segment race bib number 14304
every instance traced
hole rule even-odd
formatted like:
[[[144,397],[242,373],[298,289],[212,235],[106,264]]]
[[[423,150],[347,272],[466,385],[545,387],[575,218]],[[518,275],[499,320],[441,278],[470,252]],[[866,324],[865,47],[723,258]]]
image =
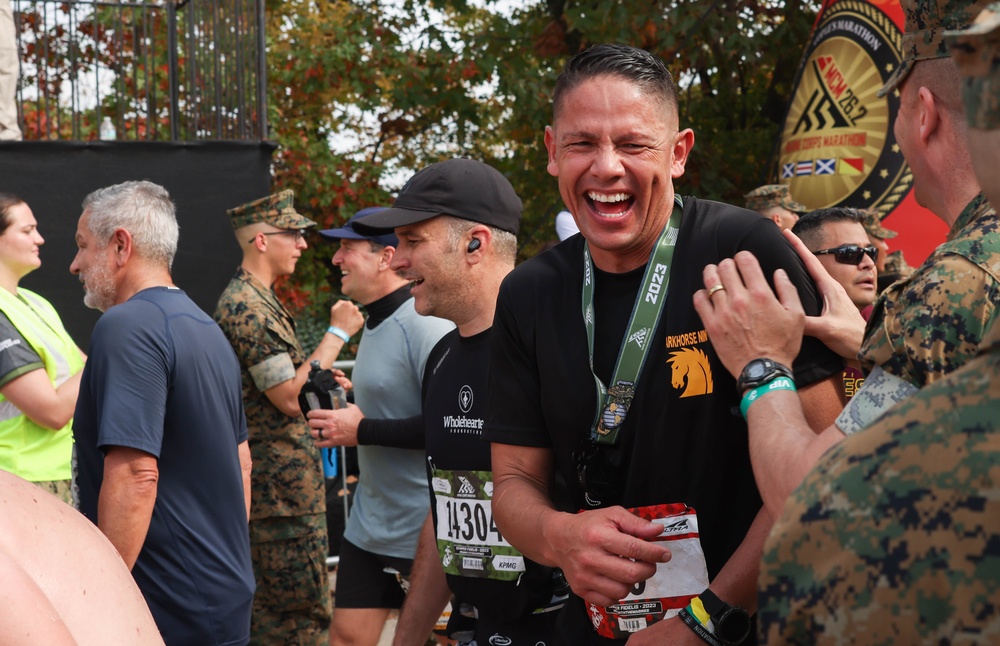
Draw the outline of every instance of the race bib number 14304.
[[[505,540],[493,520],[491,499],[493,490],[492,473],[488,471],[455,471],[434,469],[432,484],[435,498],[436,532],[438,550],[445,573],[454,575],[512,581],[517,580],[525,568],[523,555]]]

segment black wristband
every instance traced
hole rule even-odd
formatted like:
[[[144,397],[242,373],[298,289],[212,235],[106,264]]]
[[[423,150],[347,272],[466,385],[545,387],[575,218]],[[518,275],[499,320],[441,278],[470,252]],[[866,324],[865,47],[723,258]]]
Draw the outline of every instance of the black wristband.
[[[679,614],[683,622],[697,635],[704,641],[712,646],[724,646],[714,634],[710,632],[689,612],[687,608],[683,608]]]

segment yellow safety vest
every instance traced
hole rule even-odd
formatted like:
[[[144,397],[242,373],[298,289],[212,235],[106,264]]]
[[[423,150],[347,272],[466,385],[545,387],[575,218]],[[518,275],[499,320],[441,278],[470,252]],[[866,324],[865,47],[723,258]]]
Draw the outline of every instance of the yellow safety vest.
[[[0,467],[29,481],[46,481],[67,480],[71,478],[72,420],[62,429],[55,431],[36,424],[0,394]],[[81,369],[84,363],[77,346],[66,330],[52,305],[40,296],[24,288],[19,288],[17,296],[0,287],[0,308],[42,360],[49,378],[56,388]]]

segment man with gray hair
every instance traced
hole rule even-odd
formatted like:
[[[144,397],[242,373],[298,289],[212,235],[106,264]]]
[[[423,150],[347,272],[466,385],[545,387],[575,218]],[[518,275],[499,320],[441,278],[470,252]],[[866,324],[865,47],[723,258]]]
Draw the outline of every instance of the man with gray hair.
[[[173,284],[170,271],[179,235],[174,206],[165,188],[145,181],[119,184],[92,192],[84,201],[76,235],[78,252],[69,269],[84,283],[86,305],[105,312],[93,329],[74,419],[76,492],[80,511],[96,524],[114,545],[135,577],[166,644],[247,644],[249,635],[251,605],[255,586],[250,557],[248,529],[250,459],[238,361],[220,328],[191,299]]]

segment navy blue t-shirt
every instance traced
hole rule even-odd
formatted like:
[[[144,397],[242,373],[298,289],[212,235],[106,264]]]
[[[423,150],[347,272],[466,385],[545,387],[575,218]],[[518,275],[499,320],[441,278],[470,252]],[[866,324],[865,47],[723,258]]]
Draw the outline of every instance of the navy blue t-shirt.
[[[76,477],[81,512],[97,524],[104,455],[109,447],[120,446],[141,450],[158,458],[159,477],[156,500],[146,540],[133,570],[134,577],[167,644],[244,644],[248,642],[254,586],[242,476],[237,447],[247,438],[239,365],[233,350],[215,322],[177,288],[157,287],[143,290],[124,303],[109,309],[96,324],[91,339],[73,424],[76,447]]]

